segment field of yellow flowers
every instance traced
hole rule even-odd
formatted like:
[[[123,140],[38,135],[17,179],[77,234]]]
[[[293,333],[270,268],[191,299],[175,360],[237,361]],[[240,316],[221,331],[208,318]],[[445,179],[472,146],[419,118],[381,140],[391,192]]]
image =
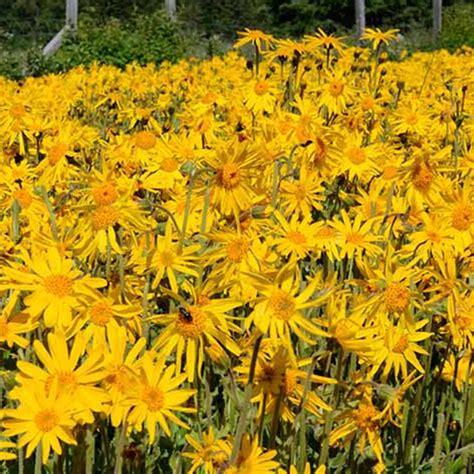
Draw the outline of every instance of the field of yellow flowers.
[[[131,65],[124,71],[103,65],[16,82],[0,79],[0,342],[2,407],[0,421],[2,473],[211,473],[215,474],[318,473],[472,473],[474,437],[474,295],[474,50],[392,55],[396,31],[366,30],[362,47],[346,46],[343,40],[320,31],[299,41],[279,40],[257,30],[243,32],[235,50],[222,57],[145,67]]]

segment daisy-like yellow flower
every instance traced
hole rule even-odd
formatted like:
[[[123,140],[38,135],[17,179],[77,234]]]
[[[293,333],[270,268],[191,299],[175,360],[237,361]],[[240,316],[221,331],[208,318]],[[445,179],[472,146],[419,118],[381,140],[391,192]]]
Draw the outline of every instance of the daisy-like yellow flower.
[[[206,160],[215,172],[214,178],[211,187],[211,204],[217,207],[220,212],[225,215],[233,215],[238,223],[238,217],[241,211],[249,209],[252,204],[252,198],[256,195],[251,183],[252,169],[257,158],[257,153],[245,144],[237,143],[233,141],[221,147]]]
[[[397,29],[391,29],[384,31],[378,28],[366,28],[361,38],[371,41],[373,49],[377,50],[381,44],[388,45],[390,41],[396,40],[396,34],[400,31]]]
[[[54,381],[48,391],[38,382],[16,391],[19,402],[18,408],[4,410],[5,419],[3,423],[5,436],[19,436],[18,447],[26,446],[26,457],[30,456],[41,442],[42,460],[44,465],[47,461],[52,448],[56,454],[62,454],[61,441],[67,444],[76,445],[72,430],[76,424],[74,420],[75,408],[69,394],[58,392],[58,382]]]
[[[223,474],[245,474],[249,473],[256,474],[270,474],[275,473],[277,468],[279,467],[279,463],[273,460],[277,454],[276,450],[264,451],[259,445],[257,436],[252,440],[246,432],[243,437],[236,461],[225,470]]]
[[[133,387],[133,395],[124,401],[129,409],[128,421],[134,428],[141,430],[144,423],[149,435],[149,443],[151,444],[155,441],[157,423],[167,436],[171,436],[168,420],[187,430],[188,426],[176,416],[174,412],[194,413],[196,409],[182,406],[195,392],[194,390],[177,388],[187,379],[185,374],[175,374],[175,365],[165,366],[165,357],[159,358],[155,364],[151,356],[148,352],[143,358],[140,368],[139,383]]]
[[[347,212],[344,209],[341,213],[342,221],[338,220],[332,221],[331,225],[335,230],[339,232],[342,237],[340,243],[341,251],[340,258],[346,257],[351,258],[365,254],[368,256],[375,256],[381,253],[381,248],[375,244],[380,241],[381,237],[373,233],[374,219],[368,220],[362,223],[362,217],[359,213],[352,222]]]
[[[81,358],[85,356],[87,340],[80,334],[76,335],[71,349],[68,348],[66,337],[62,332],[48,334],[48,351],[40,341],[36,340],[33,345],[36,355],[43,365],[44,369],[26,361],[18,361],[17,366],[20,372],[16,379],[21,383],[22,387],[19,391],[31,386],[32,381],[44,383],[44,392],[48,393],[53,383],[57,382],[57,390],[59,394],[63,393],[72,397],[72,403],[79,418],[89,423],[93,420],[92,412],[101,412],[104,406],[109,400],[107,393],[96,386],[103,378],[102,364],[103,356],[99,347],[91,352],[81,362]]]
[[[241,38],[234,44],[234,48],[240,48],[248,44],[253,43],[261,52],[264,48],[268,48],[273,44],[274,40],[273,36],[265,33],[259,30],[252,30],[246,27],[245,30],[237,33]]]
[[[180,242],[175,239],[173,226],[170,219],[168,220],[164,236],[158,235],[153,243],[149,242],[149,238],[142,239],[138,247],[133,250],[134,254],[132,255],[131,262],[139,274],[146,274],[151,271],[155,272],[152,282],[152,288],[157,288],[166,276],[172,290],[176,293],[178,292],[178,284],[177,277],[181,274],[197,277],[198,273],[194,254],[199,249],[199,245],[188,245],[182,248]]]
[[[314,336],[326,337],[327,333],[318,327],[315,318],[311,319],[304,315],[303,310],[321,305],[330,293],[324,290],[315,298],[320,281],[316,276],[312,279],[303,291],[299,292],[299,283],[289,273],[287,268],[283,268],[273,282],[261,276],[253,275],[254,283],[260,294],[252,313],[245,319],[245,325],[248,329],[253,323],[262,334],[269,334],[271,339],[277,346],[280,342],[292,352],[290,335],[294,333],[301,339],[311,344],[315,341],[304,332]]]
[[[283,420],[293,422],[295,418],[294,409],[299,407],[303,399],[305,382],[335,384],[337,380],[330,378],[306,373],[302,367],[312,364],[310,359],[295,360],[293,356],[282,346],[273,346],[271,339],[264,339],[261,344],[255,369],[253,393],[252,401],[259,403],[260,417],[263,410],[271,415],[278,406]],[[331,407],[317,394],[315,390],[311,390],[305,395],[304,404],[305,410],[319,418],[324,411],[330,411]],[[244,358],[242,365],[236,368],[241,382],[246,383],[249,376],[251,357]]]
[[[166,356],[176,351],[176,358],[177,372],[181,373],[182,361],[184,355],[186,375],[189,381],[193,383],[196,374],[200,377],[204,360],[204,351],[212,345],[219,346],[238,356],[241,350],[231,336],[232,333],[240,333],[240,328],[231,322],[227,312],[239,306],[238,302],[226,299],[212,299],[207,298],[196,301],[194,305],[188,305],[179,308],[176,313],[153,316],[149,319],[161,325],[168,325],[156,339],[153,348]]]
[[[93,297],[96,293],[96,289],[105,286],[106,282],[104,279],[83,275],[81,271],[73,267],[73,260],[62,257],[57,248],[50,248],[45,252],[33,251],[31,258],[25,258],[26,271],[15,266],[3,268],[5,277],[3,278],[2,287],[14,288],[31,293],[24,300],[28,313],[34,318],[44,314],[44,322],[47,327],[52,327],[56,325],[67,326],[72,322],[73,310],[77,310],[85,305],[88,297]],[[9,280],[5,282],[6,276]]]
[[[145,338],[139,338],[133,346],[128,347],[127,332],[125,328],[112,325],[107,326],[107,343],[103,361],[103,376],[101,384],[104,389],[110,397],[110,413],[112,425],[116,427],[125,419],[127,412],[127,407],[124,401],[129,395],[130,391],[138,384],[139,378],[139,368],[141,364],[141,356],[146,346],[146,342]]]
[[[383,464],[383,447],[381,435],[381,428],[383,424],[383,414],[374,406],[370,395],[364,395],[363,399],[359,401],[358,406],[355,408],[346,410],[337,417],[336,420],[343,420],[342,425],[334,429],[330,434],[329,441],[330,445],[334,446],[340,439],[344,439],[344,444],[350,443],[358,434],[359,439],[358,442],[359,452],[362,454],[368,441],[379,463]]]
[[[224,469],[229,460],[229,455],[232,449],[229,441],[216,438],[213,427],[210,426],[207,433],[202,433],[202,442],[189,434],[185,436],[186,442],[193,448],[194,452],[184,452],[183,456],[192,460],[191,468],[188,470],[188,474],[192,474],[202,466],[206,474],[217,474]]]
[[[380,366],[384,365],[382,376],[382,380],[386,381],[393,369],[396,379],[398,379],[400,372],[403,378],[408,377],[408,363],[415,367],[421,373],[426,372],[415,354],[428,355],[428,351],[416,344],[416,342],[422,341],[430,337],[433,334],[429,332],[418,331],[429,322],[425,319],[416,322],[412,329],[408,328],[402,323],[388,325],[383,329],[385,342],[384,347],[377,353],[377,362],[370,372],[373,376]]]

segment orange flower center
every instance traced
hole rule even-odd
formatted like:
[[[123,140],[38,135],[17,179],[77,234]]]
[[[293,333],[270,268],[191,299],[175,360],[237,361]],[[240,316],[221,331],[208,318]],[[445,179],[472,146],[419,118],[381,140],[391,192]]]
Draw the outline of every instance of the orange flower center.
[[[26,109],[24,105],[20,104],[15,104],[10,108],[10,112],[13,117],[17,119],[22,117],[22,116],[26,114]]]
[[[114,184],[109,182],[106,182],[92,189],[92,195],[94,200],[97,205],[102,206],[107,206],[113,204],[116,200],[118,196],[117,190]]]
[[[25,189],[23,189],[19,188],[14,191],[12,195],[15,200],[17,200],[21,207],[25,209],[29,207],[32,203],[33,199],[32,195]]]
[[[366,159],[366,155],[365,150],[359,147],[353,147],[348,150],[347,155],[350,161],[355,164],[359,164],[363,163]]]
[[[154,147],[156,143],[157,140],[154,134],[149,131],[144,130],[146,131],[141,131],[136,134],[135,137],[135,145],[139,148],[143,149],[144,150],[148,150]]]
[[[344,83],[337,79],[335,79],[329,83],[329,93],[334,97],[338,97],[343,93],[344,87]]]
[[[66,144],[62,143],[58,143],[51,148],[48,153],[48,160],[51,165],[55,165],[57,163],[63,158],[64,158],[69,148]]]
[[[98,302],[91,308],[90,313],[90,319],[92,323],[98,326],[105,326],[113,317],[113,312],[111,306],[106,302]]]
[[[392,351],[396,353],[403,353],[408,347],[409,343],[408,336],[404,335],[398,341],[393,347]]]
[[[217,170],[217,180],[218,184],[226,189],[233,189],[237,187],[240,183],[241,179],[241,173],[239,167],[234,163],[225,163],[221,168]]]
[[[452,224],[455,229],[461,231],[467,231],[474,222],[474,207],[471,205],[463,203],[459,203],[453,210],[452,215]]]
[[[296,308],[296,304],[294,298],[289,294],[282,290],[278,289],[273,292],[270,296],[268,300],[268,306],[273,316],[285,321],[289,321],[294,315]]]
[[[264,81],[260,81],[256,83],[254,87],[254,92],[258,95],[263,95],[268,92],[269,88],[269,86],[268,82]]]
[[[290,241],[297,245],[302,246],[306,244],[307,240],[304,234],[298,231],[292,231],[288,232],[287,237]]]
[[[40,411],[34,416],[34,421],[39,431],[45,433],[49,432],[55,428],[59,423],[59,416],[54,410],[50,409],[45,409]]]
[[[386,166],[383,171],[382,178],[386,180],[390,180],[396,177],[398,170],[398,168],[394,166],[388,165],[390,166]]]
[[[385,291],[385,299],[388,309],[394,311],[404,311],[408,307],[409,301],[409,290],[404,286],[400,283],[396,282],[388,285]]]
[[[335,230],[330,227],[326,226],[319,230],[316,236],[317,238],[324,239],[332,239],[334,238],[336,234]]]
[[[169,173],[176,171],[178,168],[179,164],[177,160],[173,158],[165,158],[161,163],[161,169],[166,172],[171,172]]]
[[[126,366],[122,364],[123,365],[118,365],[114,367],[108,375],[104,379],[105,383],[113,386],[121,393],[125,393],[126,389],[130,386],[130,377],[129,372]]]
[[[147,406],[149,410],[155,412],[160,410],[164,407],[165,401],[164,393],[160,389],[156,387],[145,386],[141,392],[141,399]]]
[[[372,429],[376,426],[377,422],[375,419],[377,415],[376,409],[370,404],[365,403],[361,403],[357,410],[353,413],[353,417],[355,422],[359,429],[364,430],[368,430]]]
[[[95,231],[107,229],[110,225],[111,226],[115,225],[120,217],[120,212],[112,206],[103,206],[96,209],[92,214],[92,225]]]
[[[190,318],[186,318],[180,314],[176,322],[176,329],[179,334],[183,337],[188,338],[197,338],[203,334],[206,329],[207,323],[207,317],[204,311],[194,305],[187,310],[190,314]]]
[[[158,252],[158,259],[161,264],[166,267],[172,267],[174,263],[175,257],[175,253],[171,250],[164,250],[160,252]]]
[[[347,243],[350,243],[356,246],[364,244],[364,238],[360,233],[356,232],[350,232],[350,233],[346,235],[346,239]]]
[[[72,293],[73,287],[73,280],[69,277],[65,275],[51,275],[43,278],[43,285],[47,293],[48,293],[56,297],[62,298],[68,296]]]
[[[228,243],[226,249],[228,258],[232,261],[236,263],[240,263],[244,259],[249,249],[249,243],[246,238],[242,237],[243,238],[238,238]]]
[[[433,180],[433,173],[425,163],[421,163],[416,165],[412,176],[412,182],[416,189],[422,192],[427,192],[429,189]]]

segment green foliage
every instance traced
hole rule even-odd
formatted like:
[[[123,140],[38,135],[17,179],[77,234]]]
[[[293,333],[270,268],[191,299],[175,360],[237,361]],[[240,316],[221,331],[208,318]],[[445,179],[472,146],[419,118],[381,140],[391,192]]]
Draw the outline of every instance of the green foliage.
[[[88,65],[93,62],[115,65],[122,68],[134,60],[140,64],[159,63],[165,60],[177,60],[184,52],[184,44],[179,32],[177,25],[170,21],[164,13],[160,11],[148,15],[136,15],[124,23],[114,19],[109,20],[103,25],[97,25],[94,21],[92,16],[83,16],[77,35],[68,37],[54,58],[55,68],[60,69],[66,69],[82,64]]]
[[[474,47],[474,3],[459,3],[445,8],[443,11],[443,21],[442,32],[440,40],[440,45],[453,51],[463,45]]]

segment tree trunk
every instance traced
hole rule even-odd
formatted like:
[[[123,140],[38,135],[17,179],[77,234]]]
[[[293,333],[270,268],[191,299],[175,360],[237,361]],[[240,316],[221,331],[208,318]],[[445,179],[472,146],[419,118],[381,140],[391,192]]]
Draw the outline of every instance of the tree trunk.
[[[166,10],[170,18],[174,19],[176,15],[176,0],[165,0],[165,4]]]
[[[78,0],[67,0],[66,3],[66,25],[73,30],[77,30],[78,14]]]
[[[366,24],[365,17],[365,0],[355,0],[356,25],[356,32],[357,38],[361,37],[365,29]]]
[[[436,39],[438,38],[441,32],[442,26],[442,0],[433,0],[433,38]]]

